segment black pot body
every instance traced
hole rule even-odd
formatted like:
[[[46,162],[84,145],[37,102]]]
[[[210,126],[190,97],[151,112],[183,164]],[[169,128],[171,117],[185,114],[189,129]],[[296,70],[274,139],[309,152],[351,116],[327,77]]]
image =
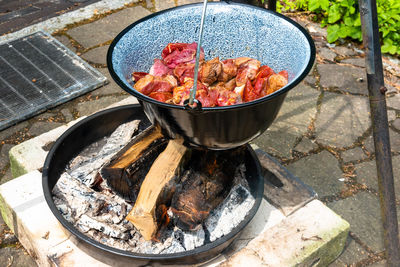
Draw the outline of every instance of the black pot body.
[[[232,109],[224,109],[220,110],[216,109],[204,110],[200,111],[170,108],[151,102],[140,101],[146,115],[153,124],[159,124],[168,136],[172,138],[183,137],[189,146],[203,147],[208,149],[217,150],[229,149],[243,145],[249,142],[261,134],[270,126],[277,115],[287,93],[278,96],[273,99],[250,106],[239,107]]]

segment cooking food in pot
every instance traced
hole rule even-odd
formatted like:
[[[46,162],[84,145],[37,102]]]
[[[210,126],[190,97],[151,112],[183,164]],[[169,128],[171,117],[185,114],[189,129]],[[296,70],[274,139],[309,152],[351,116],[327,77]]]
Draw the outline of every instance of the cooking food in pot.
[[[211,60],[205,61],[203,48],[201,48],[199,69],[196,95],[196,99],[201,102],[203,107],[226,106],[248,102],[270,94],[283,87],[288,83],[288,74],[286,70],[280,71],[278,74],[267,65],[261,65],[261,61],[248,57],[240,57],[233,59],[221,60],[217,57]],[[155,59],[153,64],[148,73],[144,72],[132,72],[132,79],[135,83],[133,87],[139,92],[152,98],[162,102],[179,105],[183,105],[184,101],[189,98],[190,90],[194,84],[194,72],[197,44],[194,42],[190,44],[186,43],[170,43],[162,50],[161,59]]]

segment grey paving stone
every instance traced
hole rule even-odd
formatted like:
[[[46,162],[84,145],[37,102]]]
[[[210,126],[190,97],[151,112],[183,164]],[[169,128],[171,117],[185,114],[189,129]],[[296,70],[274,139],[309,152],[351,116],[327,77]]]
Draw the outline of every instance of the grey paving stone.
[[[111,76],[107,68],[98,68],[97,70],[101,72],[107,79],[109,82],[108,84],[97,89],[91,92],[91,95],[94,96],[103,96],[113,94],[124,93],[125,91],[117,84],[115,82]]]
[[[114,39],[118,33],[122,31],[123,29],[137,20],[145,16],[150,14],[150,11],[140,6],[135,6],[137,7],[127,8],[121,11],[110,15],[95,22],[76,27],[68,31],[67,33],[82,45],[86,48],[89,48],[107,41]]]
[[[43,113],[42,113],[36,116],[35,119],[40,120],[46,120],[52,118],[56,116],[56,114],[48,111]]]
[[[33,136],[38,136],[42,134],[43,133],[47,132],[60,126],[64,124],[63,123],[53,122],[48,122],[38,121],[40,122],[35,122],[29,129],[29,133]]]
[[[150,9],[154,8],[154,5],[152,0],[146,0],[146,7]]]
[[[17,267],[21,266],[26,267],[30,267],[37,266],[33,259],[25,252],[23,248],[7,247],[3,247],[5,248],[0,248],[0,262],[5,265],[1,266]]]
[[[348,237],[348,243],[345,248],[343,252],[333,263],[328,266],[331,267],[338,267],[349,266],[358,262],[368,257],[368,252],[364,249],[357,243],[352,238]]]
[[[322,27],[318,24],[313,22],[308,22],[306,27],[310,33],[314,36],[321,36],[326,37],[327,35],[327,29],[325,28],[320,28]]]
[[[2,176],[0,176],[0,184],[6,183],[7,182],[13,179],[12,173],[11,172],[11,168],[9,167],[7,167],[4,175]]]
[[[386,260],[382,260],[382,261],[377,262],[370,265],[368,266],[371,267],[386,267],[388,266]]]
[[[314,74],[310,74],[305,77],[303,82],[306,82],[312,85],[314,85],[316,82],[316,78],[312,75]]]
[[[177,0],[177,4],[178,6],[186,4],[198,3],[202,3],[204,1],[202,0]]]
[[[80,103],[77,104],[76,109],[79,113],[79,116],[86,116],[96,112],[107,107],[112,104],[120,101],[126,98],[128,96],[110,96],[108,97],[104,97],[100,98],[97,100],[88,101]]]
[[[29,124],[26,120],[15,125],[1,131],[0,132],[0,141],[6,140],[9,137],[15,133],[20,131],[27,127],[28,127]]]
[[[276,119],[267,131],[254,141],[259,147],[272,154],[284,157],[290,157],[294,144],[297,138],[301,137],[303,133],[307,132],[308,127],[311,121],[311,119],[315,117],[316,111],[317,100],[320,93],[316,90],[309,86],[305,85],[303,83],[290,91],[287,96]]]
[[[366,78],[366,73],[364,69],[358,67],[342,66],[334,64],[318,64],[317,66],[318,72],[321,76],[320,81],[321,86],[325,88],[336,88],[344,92],[354,93],[359,94],[363,94],[367,95],[368,93]],[[362,77],[363,82],[357,81]]]
[[[319,197],[334,195],[340,192],[346,188],[343,182],[339,180],[342,176],[343,173],[339,167],[339,164],[336,158],[330,153],[326,151],[322,151],[321,153],[312,155],[301,159],[293,163],[286,166],[295,176],[299,177],[302,181],[310,186],[318,193]]]
[[[390,140],[391,150],[391,151],[396,152],[400,152],[400,134],[396,132],[391,129],[389,129]]]
[[[357,177],[358,182],[366,185],[370,188],[374,189],[378,192],[377,172],[375,159],[371,161],[362,163],[355,165]],[[394,181],[394,186],[395,190],[397,199],[400,199],[400,168],[397,166],[400,166],[400,156],[392,156],[392,161]]]
[[[378,197],[371,193],[367,192],[360,192],[355,195],[342,200],[329,203],[326,205],[350,223],[350,231],[354,232],[359,237],[362,242],[376,252],[384,251],[383,236],[383,229],[380,214],[380,207]]]
[[[400,111],[400,94],[397,94],[391,97],[389,97],[386,99],[387,107],[389,107]]]
[[[318,50],[318,54],[324,59],[331,60],[329,61],[334,61],[334,60],[337,55],[337,54],[328,48],[324,47],[323,47]]]
[[[60,35],[62,36],[56,36],[54,37],[69,49],[73,52],[76,52],[76,49],[72,44],[69,38],[64,35]]]
[[[392,125],[395,129],[400,130],[400,118],[395,119],[392,123]]]
[[[68,108],[62,108],[60,112],[62,113],[67,123],[73,120],[74,119],[72,114],[69,110]]]
[[[155,10],[158,11],[164,10],[167,9],[174,7],[175,7],[175,1],[173,0],[155,0]]]
[[[361,67],[365,67],[365,58],[350,58],[342,60],[341,59],[341,63],[351,64],[355,66]]]
[[[343,46],[336,46],[334,49],[336,50],[337,54],[344,56],[353,56],[357,54],[353,49]]]
[[[9,163],[9,157],[8,155],[9,151],[14,145],[9,144],[5,144],[1,146],[0,147],[0,170],[4,169]]]
[[[314,150],[314,149],[318,148],[318,146],[314,141],[309,139],[305,137],[300,141],[300,143],[295,146],[294,150],[299,151],[297,152],[307,153],[310,151]]]
[[[317,116],[315,124],[315,129],[317,141],[330,146],[341,147],[346,147],[351,145],[370,127],[369,106],[367,97],[331,93],[325,92],[320,112]]]
[[[388,121],[390,121],[388,122],[392,121],[396,119],[396,111],[392,110],[387,110]]]
[[[341,154],[341,156],[344,162],[355,161],[365,159],[368,157],[364,152],[361,147],[355,147],[355,148],[344,151]]]
[[[107,64],[106,59],[107,52],[109,47],[109,45],[105,45],[107,46],[103,46],[92,49],[87,52],[83,54],[82,53],[82,58],[92,63],[102,64],[105,65]]]
[[[365,148],[369,151],[367,152],[374,153],[375,149],[374,146],[374,141],[372,135],[369,136],[365,139],[363,143],[365,147]]]

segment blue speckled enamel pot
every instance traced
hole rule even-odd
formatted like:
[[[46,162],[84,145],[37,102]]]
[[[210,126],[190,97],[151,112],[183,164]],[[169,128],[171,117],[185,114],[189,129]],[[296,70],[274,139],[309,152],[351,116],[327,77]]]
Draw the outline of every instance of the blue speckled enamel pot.
[[[263,133],[271,124],[275,118],[288,91],[297,85],[311,70],[315,57],[315,46],[309,34],[299,24],[280,14],[265,9],[247,5],[222,2],[212,2],[208,4],[202,46],[205,51],[206,61],[218,56],[223,59],[245,56],[260,60],[262,64],[268,65],[277,72],[287,70],[289,74],[289,82],[286,86],[272,94],[254,101],[232,106],[225,107],[203,108],[199,111],[188,110],[183,107],[159,102],[134,90],[128,81],[133,71],[148,72],[155,58],[160,58],[162,49],[169,43],[176,42],[197,42],[202,8],[202,4],[195,4],[182,6],[155,13],[135,22],[122,31],[114,40],[110,46],[107,56],[108,67],[112,77],[124,90],[138,98],[146,115],[153,124],[159,124],[168,136],[175,138],[181,135],[185,140],[187,145],[196,146],[217,150],[233,148],[247,143]]]

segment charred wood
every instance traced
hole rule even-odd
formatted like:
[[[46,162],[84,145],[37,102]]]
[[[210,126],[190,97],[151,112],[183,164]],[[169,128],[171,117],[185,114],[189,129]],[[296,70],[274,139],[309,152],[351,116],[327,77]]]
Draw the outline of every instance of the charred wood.
[[[107,181],[107,185],[125,199],[132,202],[136,201],[139,190],[143,180],[157,156],[166,146],[166,140],[161,133],[160,129],[152,126],[133,138],[130,142],[107,163],[101,168],[100,176]]]

